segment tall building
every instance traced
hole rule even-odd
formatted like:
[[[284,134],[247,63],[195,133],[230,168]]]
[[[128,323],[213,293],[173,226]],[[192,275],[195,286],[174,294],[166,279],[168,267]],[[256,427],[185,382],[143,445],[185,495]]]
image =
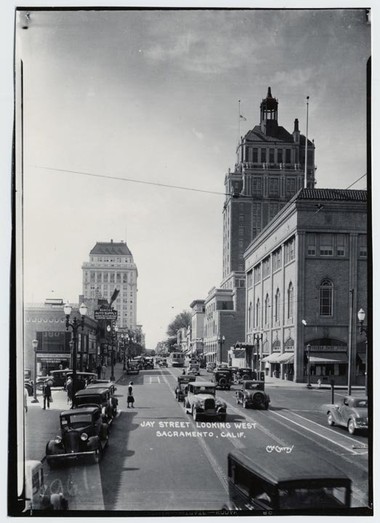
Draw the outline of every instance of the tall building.
[[[298,119],[295,119],[293,133],[278,124],[278,102],[272,95],[269,86],[267,97],[262,100],[260,107],[260,124],[255,126],[242,138],[237,151],[237,161],[233,172],[229,171],[225,178],[226,198],[223,211],[223,275],[222,288],[238,288],[244,284],[244,264],[243,253],[250,243],[280,210],[305,184],[305,155],[307,159],[307,187],[313,188],[315,184],[314,145],[309,139],[306,146],[306,137],[300,133]]]
[[[113,305],[118,312],[118,317],[117,324],[119,328],[136,329],[137,323],[137,283],[138,271],[131,252],[125,242],[114,242],[111,238],[110,242],[97,242],[93,249],[89,252],[89,262],[84,262],[82,266],[83,276],[83,297],[85,301],[94,302],[103,299],[110,301],[115,289],[119,289],[119,293]]]
[[[245,252],[247,283],[246,328],[246,339],[252,349],[247,351],[247,360],[252,367],[259,367],[272,376],[299,382],[310,380],[310,383],[335,381],[338,385],[347,384],[348,373],[353,385],[364,385],[367,356],[367,341],[360,328],[357,312],[362,308],[370,319],[371,313],[368,306],[367,192],[362,190],[326,189],[302,189],[292,199],[255,239]]]

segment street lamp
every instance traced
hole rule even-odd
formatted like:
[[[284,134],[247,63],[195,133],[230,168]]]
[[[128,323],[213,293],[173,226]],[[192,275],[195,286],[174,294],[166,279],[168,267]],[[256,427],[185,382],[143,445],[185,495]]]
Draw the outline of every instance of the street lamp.
[[[256,341],[259,352],[259,369],[260,371],[264,370],[262,368],[262,344],[260,346],[260,340],[262,343],[263,338],[263,333],[254,333],[253,337],[254,339],[254,341]]]
[[[357,316],[360,323],[360,334],[364,333],[366,337],[365,344],[365,356],[366,360],[365,369],[365,390],[367,397],[368,395],[368,328],[363,327],[363,323],[365,319],[366,315],[364,310],[362,308],[358,311]]]
[[[310,378],[311,378],[310,373],[310,350],[311,346],[309,343],[306,348],[307,350],[307,388],[312,388]]]
[[[111,325],[107,325],[107,332],[112,334],[111,335],[111,374],[110,379],[111,381],[115,381],[114,370],[114,352],[115,338],[117,341],[117,334],[118,328],[116,324],[112,329]]]
[[[38,403],[37,394],[37,357],[38,341],[39,340],[35,339],[32,342],[32,344],[34,352],[34,375],[33,394],[33,398],[32,403]]]
[[[223,345],[225,341],[225,336],[218,336],[219,347],[220,353],[220,364],[222,363],[223,359],[222,360],[223,350]]]
[[[80,307],[79,310],[81,316],[81,320],[79,322],[76,316],[74,318],[72,322],[70,322],[70,317],[72,310],[70,303],[66,303],[64,307],[64,312],[66,316],[66,330],[69,330],[69,327],[71,327],[73,334],[73,339],[72,360],[73,364],[72,393],[72,398],[74,403],[74,397],[76,392],[77,374],[77,349],[78,333],[78,329],[80,326],[83,332],[84,329],[84,323],[85,317],[87,313],[87,307],[83,302]]]

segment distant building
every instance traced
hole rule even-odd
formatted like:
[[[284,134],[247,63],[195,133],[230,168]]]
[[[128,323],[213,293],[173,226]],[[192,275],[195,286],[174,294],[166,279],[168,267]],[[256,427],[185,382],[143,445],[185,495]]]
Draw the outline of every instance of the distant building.
[[[204,339],[204,331],[205,309],[205,300],[197,299],[199,300],[193,300],[190,305],[191,311],[191,353],[199,358],[203,357]]]
[[[357,313],[361,308],[368,312],[367,239],[367,192],[358,190],[326,189],[301,189],[254,240],[245,251],[245,268],[247,284],[246,317],[246,342],[254,347],[248,356],[252,367],[259,367],[270,375],[299,382],[306,382],[310,373],[310,382],[329,382],[333,378],[336,384],[346,384],[350,366],[352,384],[363,385],[366,365],[366,348],[364,335],[360,335]]]
[[[137,321],[137,285],[138,271],[131,252],[125,242],[114,242],[111,238],[111,242],[97,242],[93,249],[89,252],[89,261],[83,263],[82,267],[83,275],[83,296],[85,303],[93,309],[97,307],[99,300],[105,300],[110,301],[115,289],[119,290],[118,296],[112,306],[117,310],[118,314],[117,324],[120,329],[127,329],[135,330]]]
[[[66,317],[63,310],[64,304],[63,299],[48,299],[43,303],[25,304],[24,359],[24,368],[33,370],[35,356],[32,343],[36,339],[38,343],[36,355],[37,375],[47,374],[52,370],[62,368],[72,368],[72,350],[71,346],[72,336],[72,329],[66,330]],[[83,370],[87,367],[91,368],[96,364],[97,348],[97,322],[86,315],[84,330],[78,328],[77,363],[78,370]],[[71,316],[80,319],[79,305],[74,303]]]

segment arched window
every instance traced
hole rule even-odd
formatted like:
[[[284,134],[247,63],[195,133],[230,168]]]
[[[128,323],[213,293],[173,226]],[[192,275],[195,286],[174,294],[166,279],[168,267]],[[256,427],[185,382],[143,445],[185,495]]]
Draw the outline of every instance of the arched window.
[[[256,306],[256,320],[255,327],[258,328],[259,328],[260,324],[260,299],[257,299]]]
[[[328,279],[324,279],[320,285],[320,316],[333,316],[333,286],[332,282]]]
[[[252,302],[250,302],[248,309],[248,330],[251,331],[252,323]]]
[[[265,325],[268,325],[269,321],[269,306],[270,308],[269,301],[269,295],[267,294],[265,298],[264,316],[264,321]]]
[[[290,282],[288,288],[288,292],[287,299],[288,297],[287,310],[287,316],[288,320],[292,320],[293,318],[293,306],[294,294],[294,290],[292,282]]]
[[[277,289],[275,297],[275,305],[274,318],[275,322],[279,322],[280,316],[280,293],[279,289]]]

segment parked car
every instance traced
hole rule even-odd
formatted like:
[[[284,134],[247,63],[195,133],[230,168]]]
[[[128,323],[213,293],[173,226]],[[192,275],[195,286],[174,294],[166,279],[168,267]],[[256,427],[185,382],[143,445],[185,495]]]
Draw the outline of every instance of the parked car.
[[[140,368],[139,364],[137,362],[131,361],[127,363],[127,368],[126,373],[129,374],[139,374]]]
[[[264,382],[255,380],[243,380],[241,388],[236,391],[236,400],[237,404],[242,404],[245,409],[250,407],[257,408],[268,409],[270,401],[269,395],[265,392],[264,387]]]
[[[310,460],[310,454],[305,451],[294,449],[291,454],[286,453],[269,452],[255,448],[254,449],[234,450],[228,454],[228,474],[229,502],[225,509],[230,510],[255,511],[294,511],[298,510],[313,511],[315,516],[319,512],[322,516],[328,509],[349,508],[351,503],[351,480],[341,471],[328,462],[319,457],[315,460]]]
[[[154,369],[154,362],[152,357],[144,357],[143,360],[143,367],[145,370],[150,369]]]
[[[338,425],[347,427],[349,433],[352,435],[359,430],[368,430],[368,397],[363,397],[345,396],[337,404],[330,404],[326,406],[327,422],[329,426]]]
[[[112,395],[116,392],[117,388],[114,382],[106,379],[102,379],[96,378],[86,387],[96,388],[96,385],[100,387],[108,387]]]
[[[118,400],[114,395],[117,389],[114,384],[113,382],[107,382],[107,380],[103,380],[107,383],[92,383],[87,386],[86,391],[96,390],[101,389],[108,390],[110,394],[109,403],[111,405],[112,409],[112,417],[115,418],[118,412],[117,406],[118,408]]]
[[[231,386],[232,380],[232,374],[228,367],[220,366],[222,367],[216,367],[213,372],[213,381],[215,382],[216,386],[222,389],[226,389],[229,390]]]
[[[24,378],[24,386],[27,391],[28,396],[33,396],[34,390],[34,384],[33,380]]]
[[[186,370],[186,373],[189,375],[200,376],[200,368],[198,362],[197,364],[193,363],[190,363]]]
[[[214,383],[205,381],[195,381],[188,384],[187,394],[184,400],[185,411],[192,414],[194,421],[199,420],[200,416],[215,418],[219,418],[220,421],[225,421],[227,407],[225,402],[216,397],[216,387]]]
[[[108,424],[111,424],[117,413],[117,404],[115,405],[116,398],[113,398],[109,389],[99,386],[93,389],[90,386],[85,389],[80,390],[74,395],[73,402],[73,407],[83,407],[88,405],[100,407],[103,415]]]
[[[253,379],[252,372],[253,371],[249,368],[243,367],[242,368],[238,368],[233,374],[233,379],[234,383],[242,383],[243,380],[248,380]]]
[[[93,462],[98,463],[102,456],[104,450],[108,444],[109,426],[102,415],[101,410],[98,406],[85,406],[87,407],[75,408],[60,413],[60,434],[46,444],[46,460],[50,467],[53,467],[62,461],[77,459],[88,456],[92,458]]]
[[[175,393],[177,401],[179,402],[184,401],[184,399],[187,393],[187,388],[189,383],[196,380],[196,376],[186,375],[179,375],[177,379],[177,385],[175,389]]]

